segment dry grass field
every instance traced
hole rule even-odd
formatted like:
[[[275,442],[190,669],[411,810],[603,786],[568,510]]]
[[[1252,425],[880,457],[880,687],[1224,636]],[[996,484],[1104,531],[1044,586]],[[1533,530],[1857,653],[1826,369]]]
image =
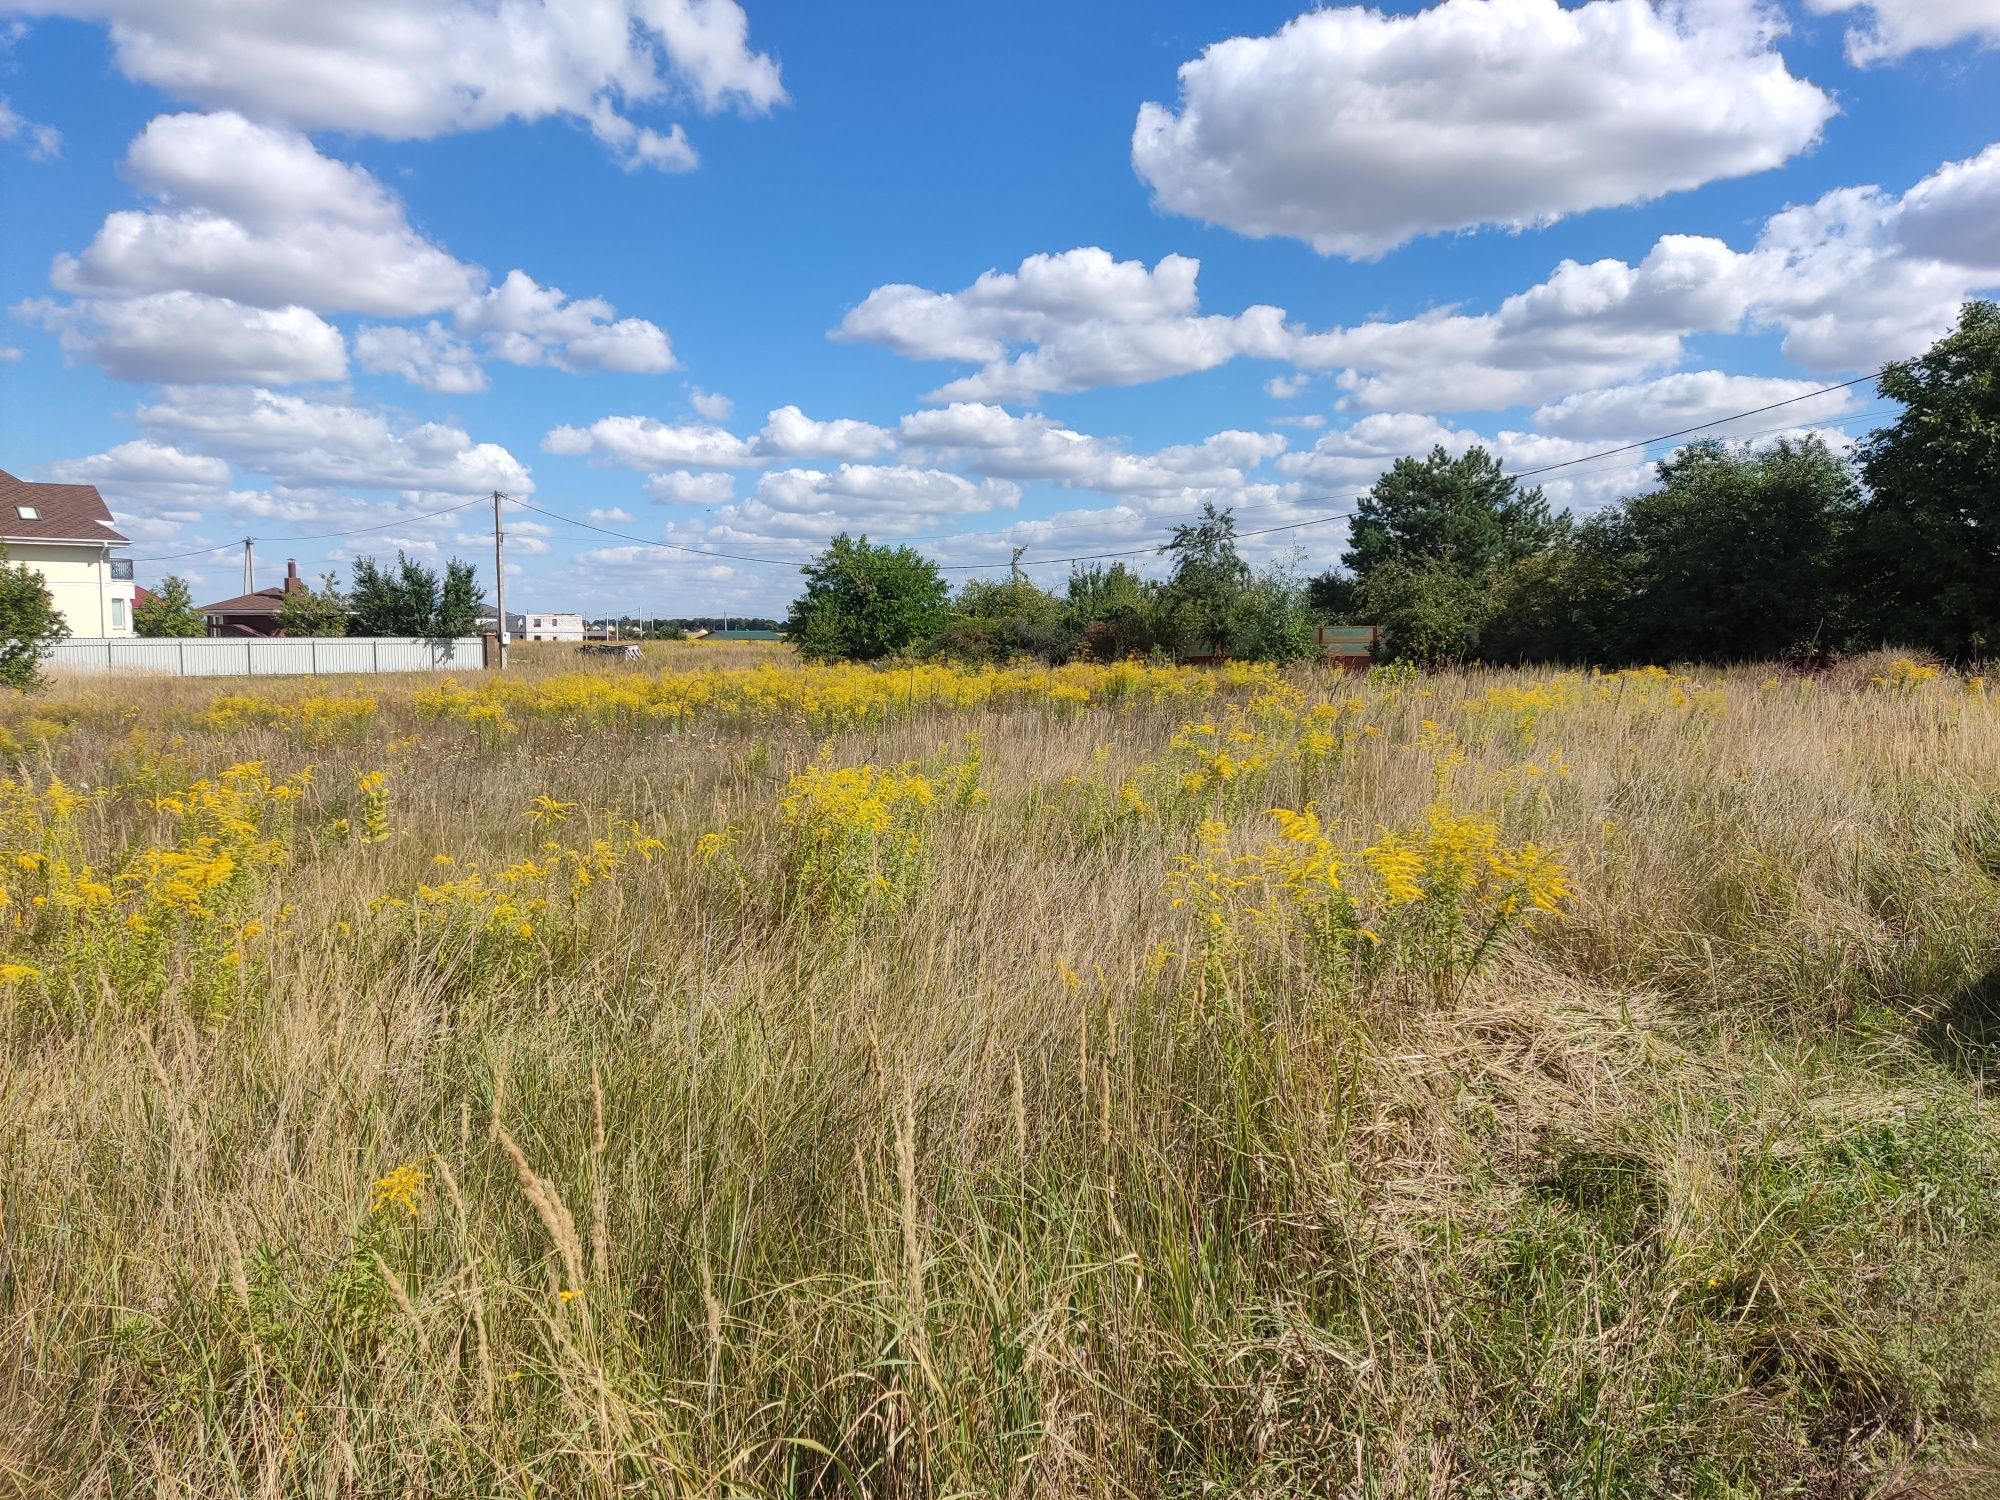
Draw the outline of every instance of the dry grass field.
[[[508,678],[68,685],[0,708],[0,1494],[42,1497],[823,1496],[1936,1497],[1992,1495],[2000,1400],[2000,1112],[1985,1089],[1985,1012],[2000,1001],[2000,700],[1982,684],[1886,660],[1835,679],[1471,674],[1406,679],[1096,666],[1013,672],[802,667],[777,648],[709,645],[582,675],[573,656],[529,657]]]

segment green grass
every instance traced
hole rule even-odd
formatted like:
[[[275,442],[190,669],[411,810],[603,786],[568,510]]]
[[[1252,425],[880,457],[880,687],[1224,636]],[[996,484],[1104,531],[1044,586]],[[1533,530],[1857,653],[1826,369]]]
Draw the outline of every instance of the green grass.
[[[131,1000],[20,928],[9,952],[47,971],[0,1002],[0,1493],[28,1496],[852,1496],[1853,1497],[1984,1496],[2000,1394],[2000,1115],[1987,1091],[1975,1000],[2000,954],[2000,707],[1943,681],[1907,694],[1712,682],[1705,705],[1588,690],[1540,714],[1528,738],[1487,734],[1487,690],[1524,679],[1480,676],[1374,686],[1302,679],[1305,695],[1365,698],[1341,754],[1277,765],[1233,817],[1235,849],[1265,837],[1261,807],[1314,801],[1350,847],[1419,818],[1440,784],[1422,724],[1456,726],[1468,750],[1449,795],[1562,852],[1578,893],[1566,919],[1509,930],[1467,982],[1442,993],[1421,968],[1344,960],[1251,930],[1219,960],[1165,889],[1207,806],[1140,821],[1110,815],[1121,783],[1160,762],[1186,709],[1143,701],[1088,711],[931,711],[825,735],[785,720],[608,729],[534,720],[508,736],[421,717],[391,688],[364,729],[315,745],[273,726],[202,729],[196,701],[37,700],[56,734],[17,739],[15,779],[106,786],[78,833],[98,863],[160,834],[125,786],[263,757],[275,776],[316,765],[284,862],[243,894],[243,914],[298,908],[223,991],[191,969]],[[985,802],[940,808],[905,903],[831,923],[795,899],[778,799],[823,747],[836,764],[957,761],[978,732]],[[632,818],[664,845],[546,916],[526,948],[371,907],[439,877],[434,853],[495,870],[553,836],[579,846]],[[392,838],[369,846],[327,833],[372,768],[388,767]],[[405,1163],[425,1171],[416,1211],[371,1204],[371,1184]],[[540,792],[579,806],[552,830],[524,815]],[[730,860],[697,859],[698,835],[736,825]],[[1515,774],[1558,749],[1569,775]]]

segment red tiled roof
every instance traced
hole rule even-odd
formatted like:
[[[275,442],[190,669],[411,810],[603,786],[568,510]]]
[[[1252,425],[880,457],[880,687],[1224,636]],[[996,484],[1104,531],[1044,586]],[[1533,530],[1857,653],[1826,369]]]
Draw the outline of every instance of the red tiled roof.
[[[96,487],[88,484],[61,484],[24,481],[0,469],[0,541],[86,541],[96,543],[128,544],[130,539],[115,528],[110,513]],[[24,506],[40,512],[37,518],[23,518],[18,511]]]

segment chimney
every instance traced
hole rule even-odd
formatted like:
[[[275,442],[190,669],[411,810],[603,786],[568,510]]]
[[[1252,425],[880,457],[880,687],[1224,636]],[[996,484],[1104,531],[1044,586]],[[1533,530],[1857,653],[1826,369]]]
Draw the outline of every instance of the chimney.
[[[295,559],[287,559],[287,573],[284,583],[284,591],[288,594],[302,591],[305,587],[299,576]]]

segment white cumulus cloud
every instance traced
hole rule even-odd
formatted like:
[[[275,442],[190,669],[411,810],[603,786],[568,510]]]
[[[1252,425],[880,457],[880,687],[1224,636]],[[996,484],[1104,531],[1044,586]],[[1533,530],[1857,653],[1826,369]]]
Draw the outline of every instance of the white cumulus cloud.
[[[362,368],[372,373],[395,374],[428,391],[443,394],[468,394],[486,391],[489,382],[475,351],[434,319],[421,328],[387,325],[366,326],[357,331],[354,341],[354,356]]]
[[[303,134],[252,123],[238,114],[162,115],[148,124],[125,158],[125,173],[139,191],[163,205],[157,209],[113,211],[90,245],[77,255],[59,257],[51,277],[57,289],[78,294],[111,295],[178,290],[202,292],[253,305],[402,316],[433,311],[472,296],[484,277],[411,229],[400,201],[364,169],[326,157]]]
[[[2000,0],[1805,0],[1807,10],[1823,14],[1866,12],[1867,24],[1851,27],[1846,34],[1847,57],[1858,66],[1893,60],[1918,50],[1940,48],[1962,41],[1976,41],[1988,46],[2000,44]]]
[[[270,343],[288,331],[296,344],[309,332],[320,341],[308,373],[285,373],[277,361],[246,365],[239,354],[155,340],[140,358],[114,339],[72,336],[71,352],[126,378],[176,380],[233,379],[260,383],[329,378],[326,345],[332,331],[317,314],[355,312],[390,318],[449,311],[450,328],[434,318],[421,327],[371,324],[356,335],[356,356],[364,370],[401,376],[434,393],[467,394],[487,388],[478,353],[516,364],[546,365],[572,372],[660,373],[676,366],[668,335],[648,319],[623,317],[602,297],[571,298],[516,269],[492,287],[483,268],[460,261],[412,229],[400,199],[363,168],[328,157],[302,134],[225,113],[160,116],[147,125],[125,156],[124,173],[154,207],[112,212],[84,251],[57,257],[50,280],[79,299],[60,313],[76,329],[162,323],[162,309],[204,307],[212,324],[224,305],[265,310],[237,320]]]
[[[794,468],[775,471],[761,476],[755,499],[772,509],[837,518],[837,524],[856,524],[886,517],[965,514],[1013,507],[1019,501],[1019,487],[1004,480],[987,479],[975,481],[950,472],[904,465],[842,464],[830,471]]]
[[[184,451],[172,445],[141,439],[122,443],[106,451],[79,459],[60,461],[49,466],[50,477],[60,482],[95,484],[107,493],[142,493],[152,498],[167,495],[209,494],[226,487],[231,479],[228,463],[212,456]]]
[[[1778,405],[1778,410],[1765,416],[1761,425],[1768,426],[1780,421],[1819,422],[1846,414],[1858,405],[1854,388],[1814,396],[1820,382],[1700,371],[1679,373],[1652,380],[1573,394],[1536,410],[1532,421],[1537,431],[1559,437],[1589,440],[1630,439],[1712,423],[1737,413]],[[1727,428],[1717,428],[1718,435],[1727,435]]]
[[[797,405],[788,405],[771,411],[755,445],[760,457],[777,458],[865,459],[881,453],[894,446],[895,436],[884,429],[859,420],[843,418],[821,421],[807,417]]]
[[[61,134],[55,127],[26,119],[13,109],[6,96],[0,96],[0,141],[18,141],[31,159],[44,162],[55,160],[61,154]]]
[[[1142,105],[1133,136],[1132,161],[1160,207],[1255,236],[1295,236],[1323,253],[1371,258],[1419,235],[1487,225],[1523,228],[1773,168],[1814,143],[1835,105],[1821,89],[1791,75],[1772,43],[1774,16],[1757,0],[1595,0],[1568,8],[1553,0],[1447,0],[1407,16],[1354,6],[1312,10],[1270,36],[1226,39],[1180,69],[1180,106]]]
[[[717,471],[697,473],[686,470],[675,470],[650,476],[645,483],[646,490],[656,503],[711,506],[726,503],[735,497],[735,480],[729,473]]]
[[[1171,254],[1149,268],[1141,261],[1118,261],[1100,247],[1081,247],[1061,253],[1030,256],[1013,272],[987,271],[962,291],[941,293],[902,283],[878,287],[846,315],[833,337],[880,345],[911,359],[982,362],[978,373],[949,383],[925,399],[1003,401],[1110,385],[1129,385],[1214,367],[1242,354],[1279,357],[1284,346],[1281,311],[1258,306],[1231,317],[1197,314],[1197,259]]]
[[[764,428],[753,437],[744,438],[713,422],[665,423],[650,417],[630,415],[604,417],[586,427],[560,426],[544,436],[545,450],[569,456],[587,456],[637,469],[692,468],[755,468],[786,459],[857,459],[875,456],[894,446],[894,435],[882,428],[854,419],[814,420],[793,404],[770,411]]]
[[[542,286],[521,270],[514,270],[496,287],[459,305],[453,320],[460,334],[481,336],[488,351],[496,357],[518,365],[550,364],[573,371],[597,370],[633,373],[660,373],[677,367],[667,335],[653,323],[639,318],[617,318],[615,308],[600,297],[568,298],[558,289]]]
[[[50,299],[30,299],[12,311],[55,332],[67,357],[96,363],[114,377],[127,380],[238,381],[266,384],[337,380],[347,372],[345,343],[337,329],[304,307],[247,307],[227,299],[182,290],[139,296],[58,303]]]
[[[282,487],[330,486],[466,495],[497,489],[522,496],[534,491],[527,470],[501,445],[474,442],[463,429],[447,423],[398,424],[385,413],[338,401],[325,401],[248,386],[168,386],[136,413],[142,425],[193,442],[273,478]]]
[[[1281,308],[1252,307],[1237,315],[1203,316],[1193,298],[1192,261],[1171,268],[1172,297],[1134,295],[1142,275],[1156,285],[1169,263],[1150,269],[1091,248],[1035,260],[1121,269],[1127,294],[1114,321],[1102,299],[1089,304],[1027,297],[1018,278],[986,276],[962,293],[935,293],[912,287],[881,287],[850,315],[837,336],[874,341],[913,357],[988,361],[977,373],[946,385],[926,399],[984,405],[1043,392],[1135,383],[1216,366],[1240,356],[1283,359],[1302,372],[1331,371],[1345,406],[1378,411],[1479,411],[1546,403],[1581,390],[1625,384],[1674,370],[1694,334],[1774,330],[1787,357],[1813,372],[1853,371],[1917,353],[1952,324],[1963,301],[2000,285],[2000,144],[1963,161],[1947,163],[1899,196],[1875,187],[1844,188],[1770,216],[1747,250],[1713,237],[1667,234],[1637,260],[1561,261],[1545,279],[1480,312],[1458,304],[1318,331],[1290,322]],[[1296,373],[1266,385],[1275,396],[1295,390]]]
[[[1285,450],[1283,436],[1232,431],[1217,434],[1198,444],[1176,445],[1148,454],[1134,454],[1109,441],[1065,427],[1043,414],[1017,415],[993,404],[959,402],[906,416],[898,427],[905,445],[984,474],[1020,481],[1044,480],[1068,487],[1117,494],[1165,494],[1192,488],[1233,488],[1244,484],[1246,471]]]
[[[777,62],[749,47],[747,18],[737,0],[434,0],[413,7],[407,0],[257,0],[6,0],[5,9],[108,23],[118,69],[177,98],[293,126],[413,140],[489,128],[507,121],[568,117],[585,124],[625,165],[684,170],[695,162],[693,149],[678,123],[663,131],[633,120],[634,110],[686,103],[708,114],[732,107],[748,114],[763,114],[786,99]]]
[[[751,442],[713,424],[668,424],[649,417],[630,415],[600,418],[585,428],[565,424],[550,431],[543,440],[544,450],[561,455],[594,457],[640,469],[692,466],[727,468],[747,466],[755,461]]]

